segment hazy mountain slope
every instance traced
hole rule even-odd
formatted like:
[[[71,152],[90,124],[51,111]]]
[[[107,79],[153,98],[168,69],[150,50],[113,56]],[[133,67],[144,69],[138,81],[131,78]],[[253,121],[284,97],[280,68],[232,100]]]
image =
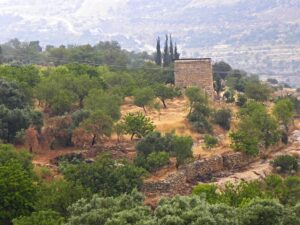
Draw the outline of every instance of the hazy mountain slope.
[[[223,59],[227,60],[235,65],[255,72],[266,73],[282,71],[288,73],[300,71],[300,0],[167,0],[159,1],[137,0],[68,0],[64,1],[52,0],[45,2],[30,0],[25,1],[17,0],[1,0],[0,5],[0,28],[2,32],[0,38],[2,42],[14,37],[26,40],[41,40],[43,44],[94,43],[100,40],[114,39],[120,42],[124,47],[134,50],[153,50],[156,36],[171,32],[185,56],[213,56],[216,60]]]

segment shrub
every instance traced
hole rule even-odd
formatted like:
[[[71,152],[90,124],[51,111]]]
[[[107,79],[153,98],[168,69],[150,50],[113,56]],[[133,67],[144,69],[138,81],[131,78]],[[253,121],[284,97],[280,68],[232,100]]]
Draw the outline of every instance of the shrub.
[[[218,139],[213,136],[207,134],[204,136],[204,140],[205,146],[209,149],[210,149],[214,147],[218,144]]]
[[[93,193],[97,193],[106,196],[115,196],[124,193],[130,193],[133,189],[142,187],[143,182],[143,178],[146,172],[143,168],[137,167],[131,163],[127,161],[115,161],[108,155],[102,155],[97,158],[95,162],[89,164],[87,163],[82,163],[75,165],[71,165],[63,171],[65,177],[68,181],[72,181],[74,183],[79,184],[86,188],[89,188]]]
[[[49,168],[45,167],[35,167],[35,172],[37,175],[39,177],[43,179],[45,179],[49,178],[52,174]]]
[[[38,188],[37,195],[37,199],[35,202],[35,211],[41,211],[52,210],[58,213],[64,217],[68,216],[67,208],[82,198],[88,198],[92,195],[89,189],[77,184],[63,180],[55,180],[51,182],[45,182],[41,184]]]
[[[16,225],[59,225],[63,223],[64,221],[63,217],[62,217],[56,212],[49,210],[48,211],[44,211],[34,212],[29,216],[25,217],[24,216],[13,220],[13,224]]]
[[[273,167],[276,168],[280,167],[280,172],[284,173],[293,171],[298,171],[298,167],[299,167],[297,159],[293,156],[287,155],[281,155],[283,156],[278,156],[272,163]]]
[[[188,119],[191,124],[192,124],[193,128],[196,132],[202,133],[207,132],[211,132],[212,130],[211,124],[209,123],[208,119],[211,112],[210,107],[209,109],[208,105],[197,103],[196,103],[193,108],[192,112],[188,115]]]
[[[248,82],[246,85],[245,89],[245,93],[248,98],[253,99],[257,101],[261,101],[262,102],[268,100],[269,96],[270,96],[270,92],[271,92],[268,86],[260,82],[255,81],[253,82]]]
[[[216,203],[218,201],[217,186],[209,184],[200,184],[196,186],[193,189],[192,193],[195,195],[205,195],[205,199],[210,203]]]
[[[165,152],[152,152],[147,158],[147,162],[149,166],[151,171],[156,170],[168,164],[169,162],[169,154]]]
[[[226,91],[223,96],[224,97],[225,97],[227,103],[231,103],[235,101],[234,94],[234,92],[232,91]]]
[[[154,158],[157,157],[166,159],[166,152],[168,156],[171,155],[176,157],[179,163],[179,165],[184,163],[187,159],[192,157],[192,151],[193,141],[191,137],[184,137],[178,136],[173,133],[167,133],[164,137],[158,132],[152,132],[139,141],[137,145],[138,156],[136,159],[136,164],[145,168],[143,165],[144,163],[148,164],[148,156],[153,153],[152,157]]]
[[[244,152],[249,155],[254,156],[258,154],[259,152],[259,150],[258,146],[259,142],[256,137],[251,136],[251,135],[246,132],[240,131],[236,131],[238,132],[230,133],[230,135],[229,135],[232,141],[231,148],[232,148],[237,151],[241,151]]]
[[[215,123],[222,127],[223,129],[228,130],[230,129],[231,117],[232,117],[230,109],[221,109],[214,113],[213,119],[214,123]]]
[[[184,164],[186,161],[188,159],[193,157],[192,146],[193,146],[193,142],[192,138],[188,136],[184,137],[180,137],[176,136],[175,138],[174,136],[174,141],[173,141],[175,153],[176,155],[177,166]]]
[[[269,224],[267,225],[272,225],[283,224],[281,223],[283,216],[284,218],[284,207],[274,200],[257,199],[253,199],[246,207],[242,208],[241,217],[241,224],[246,225],[264,225]]]
[[[160,133],[156,131],[150,133],[138,142],[136,148],[139,153],[143,153],[146,156],[152,153],[153,152],[155,152],[167,150],[166,148],[165,150],[164,139]]]
[[[243,107],[246,103],[248,99],[247,98],[244,94],[238,94],[237,99],[236,105],[240,107]]]
[[[153,152],[146,157],[143,155],[139,154],[135,160],[135,163],[136,165],[144,168],[149,171],[153,172],[158,170],[164,166],[168,165],[169,163],[169,154],[166,152]]]
[[[268,83],[273,84],[278,84],[278,80],[273,78],[268,78],[267,81]]]

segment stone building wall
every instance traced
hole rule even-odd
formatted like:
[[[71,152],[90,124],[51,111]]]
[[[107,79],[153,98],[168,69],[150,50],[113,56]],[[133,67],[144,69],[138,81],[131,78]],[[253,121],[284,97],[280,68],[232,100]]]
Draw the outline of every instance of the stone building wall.
[[[212,98],[214,97],[213,78],[213,73],[211,59],[207,58],[202,58],[204,59],[186,59],[176,60],[175,63],[175,85],[181,88],[184,88],[192,86],[196,86],[201,88],[205,90],[210,97]]]

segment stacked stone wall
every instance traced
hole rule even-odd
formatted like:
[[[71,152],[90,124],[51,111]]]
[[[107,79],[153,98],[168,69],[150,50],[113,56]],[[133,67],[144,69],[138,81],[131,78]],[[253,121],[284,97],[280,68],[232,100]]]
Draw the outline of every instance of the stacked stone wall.
[[[223,160],[224,169],[229,170],[233,170],[242,168],[248,165],[256,159],[251,157],[250,157],[245,154],[244,154],[240,152],[235,152],[237,153],[233,153],[225,154],[222,156]]]
[[[204,179],[208,176],[212,176],[222,171],[228,171],[242,168],[248,165],[256,159],[251,158],[240,152],[236,152],[212,157],[207,159],[199,160],[184,166],[180,167],[177,173],[173,174],[169,176],[165,179],[157,181],[145,181],[143,188],[144,193],[149,194],[170,195],[174,195],[191,191],[191,184],[195,183]]]
[[[196,161],[181,168],[182,171],[183,169],[188,181],[188,182],[192,182],[196,180],[200,180],[205,177],[214,173],[222,171],[224,169],[223,162],[223,157],[221,156],[216,156],[211,158]]]
[[[164,180],[158,181],[153,181],[145,182],[143,188],[143,192],[147,193],[165,195],[175,195],[180,193],[184,193],[187,189],[187,185],[186,176],[184,172],[183,171],[179,171],[178,173],[173,174],[169,176]]]

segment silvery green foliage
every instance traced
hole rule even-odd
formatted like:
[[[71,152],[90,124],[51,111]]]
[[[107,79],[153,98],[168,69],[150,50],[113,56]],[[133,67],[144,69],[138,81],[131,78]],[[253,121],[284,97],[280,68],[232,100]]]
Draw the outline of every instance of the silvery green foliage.
[[[169,225],[175,224],[208,225],[238,225],[237,210],[231,207],[221,204],[211,205],[209,204],[199,197],[195,196],[191,197],[181,196],[176,197],[162,200],[155,211],[155,214],[158,220],[160,225],[171,224]]]
[[[151,212],[150,208],[143,205],[143,199],[142,195],[135,190],[129,195],[126,194],[115,198],[111,197],[101,197],[95,194],[91,200],[82,199],[73,205],[69,209],[71,215],[66,225],[115,225],[122,224],[150,225],[154,225],[154,222],[152,221]]]
[[[170,198],[164,198],[158,203],[157,207],[153,212],[149,207],[144,205],[143,196],[135,190],[131,194],[127,194],[114,198],[110,197],[106,198],[95,195],[90,201],[82,199],[70,207],[70,217],[65,225],[255,225],[296,225],[300,224],[300,204],[290,208],[285,207],[275,200],[265,199],[255,199],[240,207],[233,207],[223,204],[209,204],[202,198],[198,196],[178,196]]]

